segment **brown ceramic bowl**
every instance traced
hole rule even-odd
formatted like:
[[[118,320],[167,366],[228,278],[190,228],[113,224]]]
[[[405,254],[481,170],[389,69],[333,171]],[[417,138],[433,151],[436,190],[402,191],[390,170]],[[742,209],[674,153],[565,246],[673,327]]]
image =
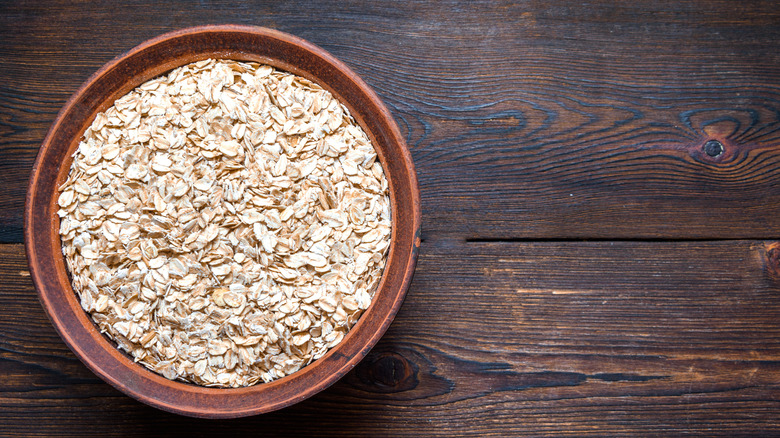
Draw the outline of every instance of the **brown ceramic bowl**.
[[[345,65],[323,50],[299,38],[264,28],[228,25],[199,27],[169,33],[148,41],[110,62],[93,75],[70,99],[59,113],[41,147],[33,169],[27,195],[25,213],[25,241],[31,275],[43,306],[64,341],[89,368],[108,383],[138,400],[164,410],[197,417],[228,418],[264,413],[285,407],[318,393],[342,377],[362,359],[389,327],[403,300],[412,277],[419,246],[420,218],[419,195],[414,167],[408,150],[393,118],[374,92]],[[262,62],[313,80],[326,88],[344,103],[372,140],[389,181],[392,213],[392,235],[387,265],[372,304],[340,344],[314,363],[291,375],[272,382],[239,389],[210,388],[169,380],[134,362],[98,331],[82,308],[71,286],[61,250],[56,202],[58,186],[65,180],[80,138],[98,112],[106,110],[117,99],[144,82],[182,65],[212,57]]]

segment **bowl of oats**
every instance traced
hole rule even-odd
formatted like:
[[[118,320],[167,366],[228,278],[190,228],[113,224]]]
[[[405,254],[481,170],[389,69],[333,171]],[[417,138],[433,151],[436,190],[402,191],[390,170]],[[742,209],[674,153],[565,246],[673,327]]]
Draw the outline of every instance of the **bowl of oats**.
[[[190,28],[153,38],[103,66],[74,94],[59,113],[41,147],[31,175],[25,210],[25,240],[31,275],[43,307],[66,344],[99,377],[130,396],[163,410],[196,417],[229,418],[259,414],[289,406],[327,388],[354,367],[387,330],[402,302],[411,281],[420,243],[420,202],[413,162],[399,129],[381,100],[354,72],[327,52],[297,37],[260,27],[224,25]]]

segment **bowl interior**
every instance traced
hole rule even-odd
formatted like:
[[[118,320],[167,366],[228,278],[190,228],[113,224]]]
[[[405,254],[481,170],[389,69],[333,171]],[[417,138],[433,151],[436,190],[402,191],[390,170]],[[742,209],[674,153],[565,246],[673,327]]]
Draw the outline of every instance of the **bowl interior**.
[[[266,412],[287,406],[317,393],[337,380],[357,364],[387,329],[401,304],[411,279],[419,247],[420,211],[416,176],[408,150],[391,115],[370,88],[343,64],[321,49],[301,39],[269,29],[241,26],[206,26],[170,33],[148,41],[112,61],[92,76],[73,96],[58,115],[40,149],[31,177],[26,206],[25,239],[31,274],[41,301],[54,326],[75,354],[100,377],[127,394],[156,407],[185,415],[216,418],[236,417]],[[79,140],[98,112],[106,110],[117,99],[144,82],[180,66],[208,58],[217,58],[262,62],[315,81],[329,91],[345,105],[373,142],[389,182],[392,214],[391,244],[383,276],[371,305],[341,343],[321,358],[294,374],[271,382],[238,389],[210,388],[169,380],[135,363],[99,332],[81,306],[71,287],[61,250],[56,200],[58,187],[66,178]]]

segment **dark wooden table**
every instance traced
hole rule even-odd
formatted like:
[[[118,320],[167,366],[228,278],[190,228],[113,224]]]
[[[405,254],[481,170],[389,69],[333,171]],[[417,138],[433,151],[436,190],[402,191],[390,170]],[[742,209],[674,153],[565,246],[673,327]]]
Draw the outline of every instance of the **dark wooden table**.
[[[253,5],[222,1],[180,2],[11,1],[0,6],[0,435],[145,436],[159,434],[204,435],[477,436],[659,434],[780,435],[780,178],[780,8],[773,2],[639,0],[628,2],[546,0],[517,2],[271,2]],[[195,420],[157,411],[119,393],[90,373],[62,342],[43,313],[30,280],[22,243],[23,205],[29,171],[47,129],[66,99],[101,65],[144,40],[170,30],[206,23],[239,23],[271,27],[308,39],[347,63],[377,91],[402,127],[417,167],[422,197],[423,243],[414,282],[394,325],[370,355],[342,381],[307,401],[275,413],[232,421]]]

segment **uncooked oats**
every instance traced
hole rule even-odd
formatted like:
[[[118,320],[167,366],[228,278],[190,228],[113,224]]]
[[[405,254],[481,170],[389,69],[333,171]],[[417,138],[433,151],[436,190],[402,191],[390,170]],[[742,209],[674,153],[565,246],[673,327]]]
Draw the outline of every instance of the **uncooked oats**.
[[[167,377],[207,386],[241,387],[286,376],[319,358],[339,343],[369,305],[382,274],[391,234],[389,186],[370,140],[341,103],[315,83],[266,65],[225,60],[205,60],[179,68],[139,86],[96,117],[82,139],[58,199],[62,248],[75,292],[99,329],[141,364]]]

